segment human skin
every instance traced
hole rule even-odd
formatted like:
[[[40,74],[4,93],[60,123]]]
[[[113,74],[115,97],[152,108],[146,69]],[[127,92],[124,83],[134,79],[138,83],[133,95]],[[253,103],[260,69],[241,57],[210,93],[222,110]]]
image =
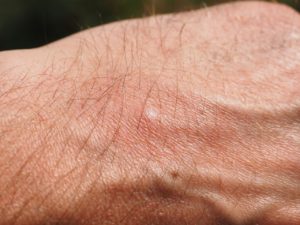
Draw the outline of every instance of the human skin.
[[[244,2],[227,4],[191,12],[124,21],[91,29],[46,46],[30,50],[0,52],[0,225],[38,225],[42,224],[81,225],[99,224],[104,225],[182,225],[300,225],[300,17],[295,11],[283,5],[259,2]]]

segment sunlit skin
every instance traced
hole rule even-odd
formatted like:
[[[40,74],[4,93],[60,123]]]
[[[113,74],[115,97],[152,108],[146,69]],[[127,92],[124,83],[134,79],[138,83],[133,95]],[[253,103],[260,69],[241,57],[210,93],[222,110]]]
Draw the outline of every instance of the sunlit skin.
[[[257,2],[227,4],[190,12],[124,21],[90,29],[38,49],[9,51],[0,54],[0,225],[57,225],[141,225],[300,225],[300,16],[290,8],[277,4]]]

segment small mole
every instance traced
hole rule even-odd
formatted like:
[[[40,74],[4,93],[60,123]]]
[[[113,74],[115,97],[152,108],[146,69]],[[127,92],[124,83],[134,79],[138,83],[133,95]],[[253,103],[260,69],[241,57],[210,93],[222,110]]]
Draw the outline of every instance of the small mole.
[[[171,175],[173,179],[177,179],[179,177],[179,173],[175,171],[173,171],[172,170]]]

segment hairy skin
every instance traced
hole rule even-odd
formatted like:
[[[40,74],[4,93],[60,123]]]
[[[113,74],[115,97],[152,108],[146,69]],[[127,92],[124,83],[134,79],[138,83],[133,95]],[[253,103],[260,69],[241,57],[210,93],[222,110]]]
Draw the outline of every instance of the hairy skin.
[[[186,224],[199,225],[300,225],[300,15],[283,5],[257,2],[227,4],[191,12],[125,21],[91,29],[38,49],[3,52],[0,56],[0,225],[38,225],[42,224],[81,225],[99,224],[104,225],[173,225]]]

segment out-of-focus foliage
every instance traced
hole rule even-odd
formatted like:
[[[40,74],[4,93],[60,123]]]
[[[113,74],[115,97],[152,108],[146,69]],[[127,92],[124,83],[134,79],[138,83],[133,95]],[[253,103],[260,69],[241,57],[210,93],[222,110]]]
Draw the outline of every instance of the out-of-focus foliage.
[[[30,48],[45,44],[81,30],[98,25],[127,18],[146,16],[154,14],[180,11],[203,7],[227,1],[225,0],[134,0],[0,0],[0,50],[20,48]],[[294,7],[295,9],[300,10],[300,3],[296,2],[299,0],[285,0],[284,2]]]

